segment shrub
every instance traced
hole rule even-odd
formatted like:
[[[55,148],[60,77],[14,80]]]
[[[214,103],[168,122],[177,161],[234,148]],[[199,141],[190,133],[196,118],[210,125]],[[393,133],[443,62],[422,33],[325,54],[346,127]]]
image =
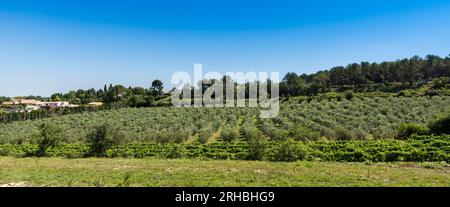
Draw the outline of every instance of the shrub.
[[[268,135],[272,140],[279,141],[284,141],[288,139],[289,137],[289,135],[287,131],[285,130],[281,130],[275,127],[271,127],[266,130]]]
[[[156,142],[164,144],[171,143],[181,143],[185,142],[190,135],[190,133],[186,131],[182,130],[180,131],[164,131],[159,133],[157,137],[156,135]]]
[[[354,96],[354,92],[351,90],[349,90],[345,92],[345,98],[348,100],[352,100],[353,96]]]
[[[173,142],[178,143],[182,143],[186,141],[191,134],[187,131],[174,131],[168,134],[170,134],[170,140],[173,140]]]
[[[174,145],[169,153],[167,157],[172,159],[177,158],[181,158],[185,156],[187,152],[186,151],[185,147],[184,147],[181,145]]]
[[[104,123],[95,127],[94,128],[90,134],[88,134],[87,139],[88,142],[91,146],[91,152],[95,154],[95,155],[99,157],[101,156],[105,156],[106,151],[112,147],[120,144],[125,141],[125,136],[122,132],[121,128],[114,124],[108,123]]]
[[[220,135],[221,140],[225,141],[226,142],[231,142],[238,139],[239,138],[239,134],[235,128],[229,127],[225,127],[222,131]]]
[[[441,95],[441,92],[438,90],[430,90],[426,92],[426,95],[431,96],[437,96]]]
[[[348,130],[344,128],[337,128],[335,129],[336,139],[339,140],[351,140],[353,139],[353,135],[352,135],[351,131]]]
[[[250,141],[254,140],[255,139],[259,139],[263,137],[263,133],[256,128],[252,127],[242,127],[242,134],[245,140]]]
[[[278,145],[273,158],[271,158],[275,161],[282,161],[287,162],[292,161],[303,160],[307,157],[308,152],[306,148],[301,142],[297,142],[290,138],[290,139],[287,140],[282,142]]]
[[[257,138],[252,138],[248,143],[249,147],[248,152],[248,158],[246,159],[253,160],[264,160],[266,156],[268,143],[266,139],[267,138],[261,137]]]
[[[38,147],[37,156],[44,156],[49,148],[55,147],[59,145],[63,138],[62,129],[58,127],[55,125],[45,122],[38,127],[40,131],[37,138]]]
[[[199,142],[203,144],[207,143],[208,141],[211,137],[213,133],[213,130],[212,129],[208,127],[209,128],[204,128],[200,130],[199,135]]]
[[[353,133],[356,140],[366,140],[371,139],[371,135],[370,135],[362,129],[360,128],[356,129],[355,129]]]
[[[399,92],[398,91],[398,96],[409,97],[410,97],[414,94],[413,93],[411,90],[407,89],[408,90],[403,90]]]
[[[436,78],[432,80],[433,84],[434,84],[433,88],[438,89],[446,87],[447,84],[450,84],[450,77],[439,77],[441,78]]]
[[[408,138],[412,135],[416,134],[417,135],[425,135],[429,133],[429,129],[426,127],[418,124],[412,123],[403,123],[401,124],[400,124],[397,130],[397,139],[404,139]]]
[[[293,127],[289,132],[289,137],[290,137],[298,141],[303,141],[318,140],[320,137],[320,133],[311,131],[307,128],[303,127]]]
[[[436,135],[445,134],[450,134],[450,112],[448,115],[442,116],[431,123],[429,127],[432,134],[438,134]]]

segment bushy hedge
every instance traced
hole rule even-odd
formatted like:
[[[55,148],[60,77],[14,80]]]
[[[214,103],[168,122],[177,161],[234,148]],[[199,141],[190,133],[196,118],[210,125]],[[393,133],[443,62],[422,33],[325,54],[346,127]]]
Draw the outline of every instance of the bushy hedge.
[[[430,132],[434,134],[450,134],[450,113],[448,113],[437,119],[430,124]]]
[[[429,129],[426,127],[418,124],[412,123],[403,123],[399,125],[398,130],[397,128],[398,133],[396,138],[401,139],[405,139],[415,134],[416,135],[425,135],[429,133]]]
[[[443,161],[450,162],[450,135],[434,136],[420,136],[414,135],[406,140],[384,140],[362,141],[327,141],[299,142],[291,140],[280,142],[269,142],[265,144],[265,152],[254,157],[254,151],[251,150],[251,144],[244,142],[219,142],[206,145],[198,143],[188,144],[128,144],[116,146],[106,151],[106,157],[141,158],[147,157],[168,158],[192,158],[207,159],[230,160],[244,160],[253,159],[277,161],[316,160],[328,161],[363,162],[367,161],[380,162],[391,162],[404,161],[413,162],[436,161]],[[86,144],[67,144],[56,147],[47,149],[46,156],[74,158],[86,157],[91,155],[91,147]],[[14,156],[19,157],[34,156],[39,149],[37,145],[29,144],[14,145],[10,144],[0,145],[0,156]]]
[[[220,135],[220,139],[223,141],[227,142],[231,142],[237,140],[239,137],[239,133],[236,129],[235,126],[231,125],[226,125],[223,129]]]

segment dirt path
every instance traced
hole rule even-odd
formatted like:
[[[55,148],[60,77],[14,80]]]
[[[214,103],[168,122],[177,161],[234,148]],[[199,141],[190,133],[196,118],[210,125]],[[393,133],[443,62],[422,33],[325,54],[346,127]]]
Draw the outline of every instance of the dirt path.
[[[240,134],[241,128],[241,126],[244,120],[244,118],[240,117],[239,118],[236,123],[236,129]]]
[[[210,144],[216,142],[219,138],[225,124],[225,122],[222,122],[220,126],[216,132],[214,132],[208,141],[207,144]]]
[[[28,185],[24,182],[9,182],[11,183],[1,184],[0,187],[27,187]]]
[[[194,134],[185,141],[184,144],[190,144],[198,140],[199,138],[199,137],[198,133],[196,133]]]

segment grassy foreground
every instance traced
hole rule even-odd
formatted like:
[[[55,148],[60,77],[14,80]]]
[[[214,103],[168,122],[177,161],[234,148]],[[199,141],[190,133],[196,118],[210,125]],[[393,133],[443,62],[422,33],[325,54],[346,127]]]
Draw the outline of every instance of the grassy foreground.
[[[370,164],[358,163],[312,162],[308,161],[288,163],[279,163],[255,161],[207,161],[187,159],[105,159],[99,158],[77,159],[51,158],[24,158],[0,157],[0,186],[10,185],[25,186],[450,186],[450,165],[443,163],[378,163]]]

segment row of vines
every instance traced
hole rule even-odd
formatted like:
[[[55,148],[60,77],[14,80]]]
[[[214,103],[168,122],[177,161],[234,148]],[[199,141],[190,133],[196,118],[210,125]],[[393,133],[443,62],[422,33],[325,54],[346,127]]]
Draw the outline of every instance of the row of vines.
[[[217,142],[212,144],[206,145],[198,143],[188,144],[128,144],[116,146],[110,149],[106,153],[106,157],[141,158],[147,157],[168,158],[224,159],[229,160],[258,160],[281,161],[313,160],[334,161],[363,162],[369,161],[378,162],[412,161],[416,162],[431,161],[439,161],[450,162],[450,136],[416,136],[406,141],[400,140],[345,141],[327,141],[305,142],[296,142],[291,139],[281,142],[269,142],[262,146],[257,146],[244,142],[240,141],[231,143],[227,142]],[[74,158],[92,156],[89,145],[85,144],[65,144],[48,150],[47,156]],[[4,144],[0,146],[0,155],[5,156],[14,156],[18,157],[31,156],[38,150],[38,146],[31,144],[14,145],[8,144]],[[255,159],[251,150],[264,150],[259,157]]]

